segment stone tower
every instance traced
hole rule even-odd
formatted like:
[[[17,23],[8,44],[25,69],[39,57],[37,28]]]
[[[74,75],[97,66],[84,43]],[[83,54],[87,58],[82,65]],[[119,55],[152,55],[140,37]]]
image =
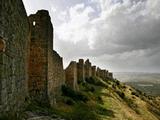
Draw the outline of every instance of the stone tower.
[[[29,17],[31,32],[30,48],[29,65],[29,80],[28,84],[29,88],[29,93],[32,98],[33,99],[44,104],[50,103],[52,106],[56,101],[56,97],[59,91],[60,91],[61,85],[65,83],[64,79],[65,79],[63,67],[63,61],[62,57],[60,57],[56,51],[53,51],[53,28],[49,14],[49,12],[45,10],[40,10],[35,14],[29,16]]]
[[[77,77],[78,81],[84,81],[85,79],[85,74],[84,61],[83,59],[79,59],[79,62],[77,64],[77,73],[78,79]]]
[[[92,77],[95,77],[96,75],[96,66],[92,66],[91,70],[92,68]]]
[[[75,90],[78,90],[77,76],[77,63],[75,61],[71,61],[69,65],[65,70],[66,84],[70,87]]]
[[[85,77],[88,78],[92,76],[91,63],[88,58],[85,62]]]

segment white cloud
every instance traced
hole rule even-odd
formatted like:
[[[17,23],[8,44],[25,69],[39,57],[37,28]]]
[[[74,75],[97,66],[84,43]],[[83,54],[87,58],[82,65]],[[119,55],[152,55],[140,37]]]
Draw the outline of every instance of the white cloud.
[[[79,4],[75,6],[70,8],[69,11],[69,21],[63,23],[59,26],[57,27],[56,34],[60,40],[69,41],[71,41],[75,43],[76,44],[77,42],[85,39],[86,40],[90,40],[91,37],[87,35],[90,33],[92,34],[94,32],[89,31],[90,29],[90,24],[89,26],[90,19],[89,15],[93,12],[95,11],[90,7],[87,7],[85,8],[84,4]],[[68,14],[64,14],[65,17]],[[91,45],[91,42],[90,43]]]
[[[113,0],[92,0],[92,2],[96,3],[99,8],[101,12],[99,16],[93,19],[89,15],[94,12],[93,8],[89,7],[85,7],[84,4],[79,4],[75,6],[70,8],[69,12],[70,16],[70,20],[66,23],[63,23],[58,29],[57,34],[60,40],[73,41],[78,48],[80,41],[85,41],[89,48],[81,48],[87,51],[81,56],[86,55],[92,59],[95,55],[95,57],[99,57],[102,59],[99,59],[103,65],[108,63],[112,66],[117,63],[122,64],[116,61],[129,61],[128,66],[123,64],[128,69],[132,67],[136,64],[144,64],[140,59],[145,58],[146,54],[149,55],[148,51],[152,51],[159,46],[160,42],[158,42],[160,38],[159,32],[160,30],[160,20],[159,16],[160,12],[160,1],[156,0],[153,2],[150,0],[133,0],[135,1],[127,0],[117,0],[113,2]],[[71,49],[77,53],[77,54],[82,52],[81,49]],[[116,71],[119,67],[115,67]],[[70,53],[74,56],[76,54]],[[104,59],[105,63],[103,63]],[[115,63],[111,62],[114,61]],[[110,68],[115,69],[111,67],[110,67]],[[116,65],[119,66],[121,65]]]

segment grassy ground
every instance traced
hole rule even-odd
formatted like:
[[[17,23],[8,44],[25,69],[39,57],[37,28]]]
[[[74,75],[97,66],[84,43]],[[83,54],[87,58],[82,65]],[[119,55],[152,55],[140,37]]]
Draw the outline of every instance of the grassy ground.
[[[112,80],[104,80],[107,82],[105,82],[99,78],[91,78],[85,81],[88,81],[85,83],[80,83],[79,86],[80,89],[77,93],[75,90],[75,94],[81,95],[80,98],[74,99],[68,95],[63,95],[62,97],[62,101],[60,101],[57,105],[58,107],[54,109],[56,110],[59,115],[68,120],[159,120],[160,118],[160,112],[158,107],[152,105],[153,101],[151,100],[149,101],[148,97],[143,95],[143,93],[138,92],[134,89],[119,82],[120,81]],[[81,97],[83,97],[87,99],[85,100],[81,99]]]
[[[57,104],[54,108],[50,108],[45,106],[38,105],[37,103],[31,102],[31,104],[26,108],[25,113],[21,115],[27,119],[26,111],[28,114],[28,112],[38,116],[48,116],[51,118],[63,118],[66,120],[160,120],[160,98],[150,97],[152,96],[147,96],[143,93],[130,87],[130,86],[125,85],[116,80],[111,80],[107,79],[103,81],[102,79],[98,78],[90,78],[86,80],[85,84],[84,82],[79,83],[79,91],[75,91],[70,88],[66,86],[62,86],[62,93],[61,100],[57,102]],[[48,120],[52,120],[50,119],[45,119]],[[1,120],[1,116],[0,119]]]

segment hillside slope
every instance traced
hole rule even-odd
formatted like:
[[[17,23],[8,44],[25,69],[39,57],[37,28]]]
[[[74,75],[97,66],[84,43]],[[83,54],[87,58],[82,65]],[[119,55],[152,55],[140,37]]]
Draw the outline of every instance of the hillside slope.
[[[30,104],[22,115],[22,118],[28,120],[83,120],[160,120],[160,97],[155,98],[157,97],[148,96],[141,92],[131,87],[119,82],[118,80],[111,80],[107,79],[103,81],[102,79],[98,78],[90,78],[85,80],[87,81],[85,83],[80,81],[79,86],[79,91],[74,91],[70,88],[66,86],[62,86],[62,95],[61,97],[54,108],[49,108],[45,106],[40,105],[37,103],[30,103]]]

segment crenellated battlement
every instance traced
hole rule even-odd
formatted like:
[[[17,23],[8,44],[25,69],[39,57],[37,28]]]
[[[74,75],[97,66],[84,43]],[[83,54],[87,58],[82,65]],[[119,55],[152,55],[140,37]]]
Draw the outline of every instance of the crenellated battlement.
[[[110,78],[108,79],[113,79],[113,75],[110,71],[108,74],[108,70],[103,69],[103,70],[98,67],[97,68],[96,70],[96,66],[92,66],[91,62],[87,59],[84,65],[84,61],[83,59],[79,59],[79,60],[77,63],[76,61],[72,61],[69,65],[65,70],[66,82],[66,84],[75,90],[77,90],[78,82],[83,82],[81,81],[85,82],[85,79],[91,77],[98,77],[104,80]]]

